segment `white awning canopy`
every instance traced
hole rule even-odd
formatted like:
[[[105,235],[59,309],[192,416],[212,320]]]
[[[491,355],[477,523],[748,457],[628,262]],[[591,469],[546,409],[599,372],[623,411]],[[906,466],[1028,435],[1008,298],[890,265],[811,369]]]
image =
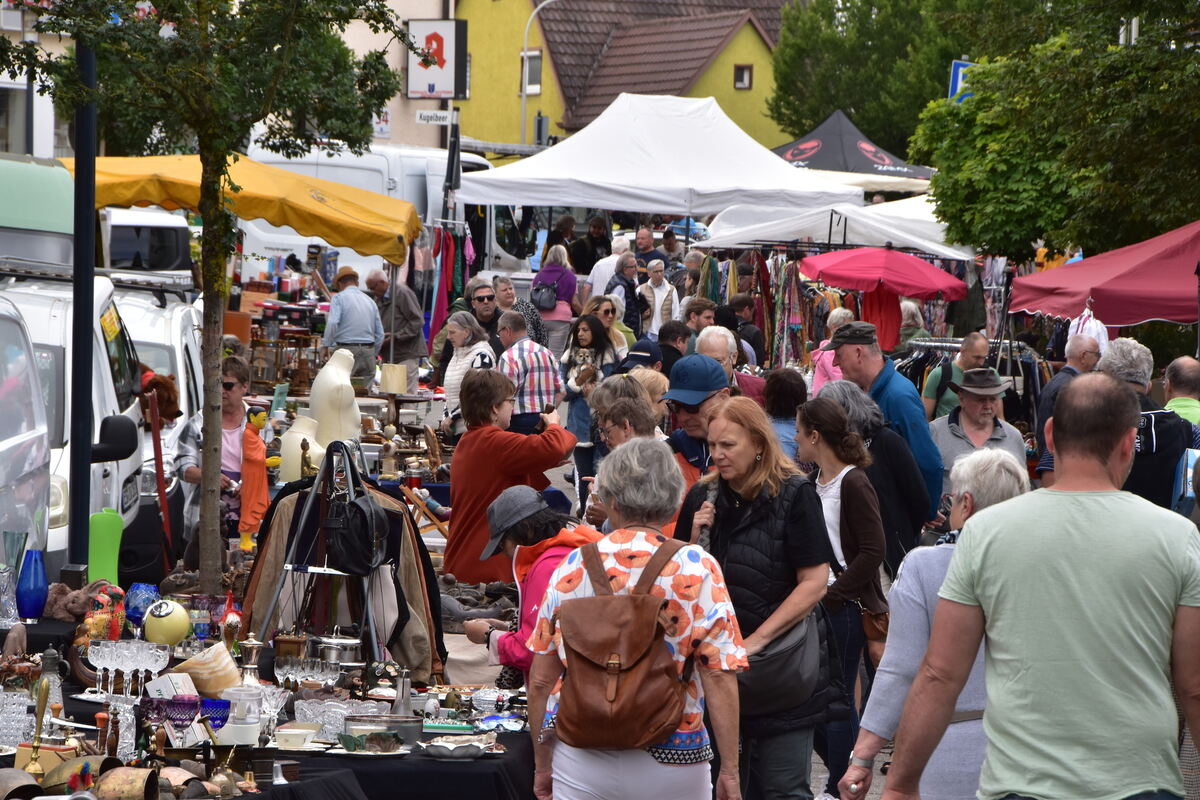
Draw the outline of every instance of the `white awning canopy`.
[[[971,260],[976,255],[972,248],[945,242],[945,225],[934,216],[935,204],[931,196],[923,195],[891,202],[862,206],[839,204],[798,212],[792,209],[735,205],[718,215],[709,226],[711,237],[692,245],[704,249],[734,247],[766,242],[789,242],[810,240],[818,244],[829,243],[881,247],[890,242],[895,248],[911,248],[937,257],[958,260]]]
[[[622,94],[589,125],[561,142],[536,155],[496,169],[463,175],[458,201],[492,205],[572,205],[604,209],[698,216],[717,213],[737,203],[805,209],[840,203],[862,205],[862,189],[832,182],[792,167],[748,135],[727,116],[712,97],[702,99]]]

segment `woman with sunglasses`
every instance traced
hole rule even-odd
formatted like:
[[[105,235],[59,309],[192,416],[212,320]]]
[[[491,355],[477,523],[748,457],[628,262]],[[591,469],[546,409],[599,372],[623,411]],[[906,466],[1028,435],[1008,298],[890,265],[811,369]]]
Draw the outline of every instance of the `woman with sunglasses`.
[[[748,397],[735,397],[718,404],[708,415],[707,440],[714,468],[688,492],[679,514],[675,535],[707,548],[725,575],[727,586],[741,630],[747,655],[754,656],[814,612],[825,593],[831,555],[819,500],[813,486],[781,448],[770,421],[763,409]],[[778,700],[759,704],[748,714],[744,703],[740,719],[742,792],[746,797],[812,798],[808,788],[815,726],[824,721],[827,705],[840,694],[830,686],[829,662],[823,646],[815,689],[809,698],[789,698],[780,690]]]
[[[564,395],[568,405],[567,428],[577,439],[574,455],[577,494],[581,509],[586,506],[588,484],[581,479],[595,476],[595,448],[592,438],[593,421],[589,401],[592,390],[615,370],[619,359],[601,319],[586,313],[577,319],[570,329],[567,348],[561,358],[563,380],[566,390]]]
[[[616,307],[609,295],[597,295],[590,298],[584,306],[582,315],[591,315],[596,317],[601,321],[608,337],[617,353],[619,362],[628,352],[629,347],[625,336],[614,326],[617,319]]]
[[[453,354],[446,367],[443,385],[445,396],[445,409],[441,427],[444,432],[457,436],[462,434],[465,430],[460,409],[460,387],[466,373],[472,369],[490,369],[496,366],[495,354],[489,342],[487,333],[471,313],[463,311],[452,313],[445,324],[447,340],[453,347]]]

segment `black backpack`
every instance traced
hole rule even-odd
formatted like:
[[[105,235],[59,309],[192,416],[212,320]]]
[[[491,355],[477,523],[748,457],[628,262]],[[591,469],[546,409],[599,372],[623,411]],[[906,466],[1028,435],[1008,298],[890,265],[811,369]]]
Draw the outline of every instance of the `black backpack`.
[[[551,311],[555,309],[557,302],[557,288],[558,278],[556,278],[553,283],[535,283],[531,289],[531,301],[536,308],[543,311]]]

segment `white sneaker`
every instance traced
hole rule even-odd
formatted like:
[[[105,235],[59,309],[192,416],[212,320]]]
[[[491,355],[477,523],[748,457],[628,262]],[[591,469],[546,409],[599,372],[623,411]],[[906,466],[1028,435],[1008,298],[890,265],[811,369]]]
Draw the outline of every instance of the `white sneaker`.
[[[820,795],[816,796],[815,800],[839,800],[839,798],[835,797],[827,792],[822,792]]]

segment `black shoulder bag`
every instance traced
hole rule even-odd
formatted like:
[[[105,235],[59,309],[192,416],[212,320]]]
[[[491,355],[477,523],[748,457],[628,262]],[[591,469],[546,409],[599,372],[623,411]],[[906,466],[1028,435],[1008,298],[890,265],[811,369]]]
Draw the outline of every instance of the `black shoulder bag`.
[[[327,552],[328,566],[354,576],[367,576],[384,560],[388,523],[385,511],[371,496],[358,472],[355,460],[349,452],[344,452],[342,461],[345,470],[346,488],[344,492],[330,492],[326,515],[322,525]],[[333,442],[329,447],[344,446],[341,442]]]

